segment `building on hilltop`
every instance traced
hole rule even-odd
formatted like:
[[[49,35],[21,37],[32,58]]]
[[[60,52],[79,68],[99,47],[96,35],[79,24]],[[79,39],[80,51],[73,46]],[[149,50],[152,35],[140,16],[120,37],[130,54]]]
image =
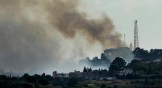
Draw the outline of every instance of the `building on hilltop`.
[[[69,74],[67,73],[57,73],[57,71],[54,71],[53,74],[53,78],[69,78]]]

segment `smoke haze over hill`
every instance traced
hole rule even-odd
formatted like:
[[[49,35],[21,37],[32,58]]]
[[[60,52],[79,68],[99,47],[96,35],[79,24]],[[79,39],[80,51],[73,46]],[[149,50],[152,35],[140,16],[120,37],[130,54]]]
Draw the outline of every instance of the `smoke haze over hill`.
[[[88,56],[92,56],[101,52],[104,48],[117,47],[123,46],[123,43],[120,38],[121,37],[120,33],[116,32],[114,29],[114,25],[111,19],[105,15],[100,19],[89,19],[85,12],[83,13],[77,10],[78,7],[81,2],[78,0],[29,0],[0,0],[0,67],[7,71],[12,70],[18,72],[23,72],[36,73],[55,70],[64,71],[70,71],[76,69],[74,65],[68,65],[72,63],[77,63],[78,60]]]

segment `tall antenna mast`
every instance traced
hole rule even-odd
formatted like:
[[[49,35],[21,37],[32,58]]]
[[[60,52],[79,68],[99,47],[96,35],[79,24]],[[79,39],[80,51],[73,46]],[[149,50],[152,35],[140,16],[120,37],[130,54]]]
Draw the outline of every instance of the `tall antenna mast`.
[[[137,20],[135,20],[134,35],[134,48],[135,50],[138,46],[139,47],[138,32]]]
[[[124,33],[124,47],[126,47],[126,37],[125,39],[126,35]]]
[[[130,45],[130,50],[133,51],[133,46],[131,42]]]

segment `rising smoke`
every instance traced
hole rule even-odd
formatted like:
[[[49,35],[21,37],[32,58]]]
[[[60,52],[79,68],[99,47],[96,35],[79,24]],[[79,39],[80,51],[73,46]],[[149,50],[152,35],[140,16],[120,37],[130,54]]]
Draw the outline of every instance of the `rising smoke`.
[[[64,71],[65,68],[68,71],[76,69],[72,64],[70,67],[71,60],[75,62],[82,58],[93,55],[101,51],[105,48],[114,47],[119,47],[124,45],[120,38],[121,36],[119,33],[114,31],[114,26],[112,22],[108,17],[104,15],[102,19],[89,19],[87,15],[79,11],[78,8],[80,1],[78,0],[32,0],[0,0],[0,67],[8,71],[13,70],[11,71],[24,72],[30,72],[32,73],[37,72],[49,71],[61,69],[60,71]]]
[[[103,17],[102,19],[94,20],[93,19],[91,20],[87,18],[85,14],[80,12],[77,10],[78,2],[75,1],[77,0],[73,0],[62,2],[57,0],[53,0],[51,3],[51,5],[48,5],[47,11],[48,10],[50,14],[49,17],[50,21],[54,27],[56,27],[65,37],[72,38],[78,33],[80,33],[84,36],[86,36],[86,38],[89,42],[93,42],[92,43],[97,41],[97,42],[101,43],[103,47],[111,46],[112,47],[118,47],[122,45],[122,43],[120,39],[120,34],[116,32],[114,32],[114,26],[112,22],[108,17],[104,16]]]

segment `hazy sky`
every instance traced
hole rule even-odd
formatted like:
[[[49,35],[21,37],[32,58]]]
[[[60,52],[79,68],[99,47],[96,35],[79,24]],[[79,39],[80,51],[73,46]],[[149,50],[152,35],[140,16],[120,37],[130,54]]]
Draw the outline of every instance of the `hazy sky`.
[[[81,10],[84,11],[89,14],[90,17],[95,17],[93,18],[100,17],[103,12],[110,17],[113,21],[115,26],[116,26],[116,30],[123,34],[126,34],[126,39],[128,46],[133,40],[134,20],[138,19],[139,37],[140,47],[143,48],[147,49],[156,48],[162,48],[162,34],[161,36],[162,28],[162,17],[161,13],[162,9],[162,0],[82,0],[84,4],[82,5],[85,5],[80,7],[82,7]]]

